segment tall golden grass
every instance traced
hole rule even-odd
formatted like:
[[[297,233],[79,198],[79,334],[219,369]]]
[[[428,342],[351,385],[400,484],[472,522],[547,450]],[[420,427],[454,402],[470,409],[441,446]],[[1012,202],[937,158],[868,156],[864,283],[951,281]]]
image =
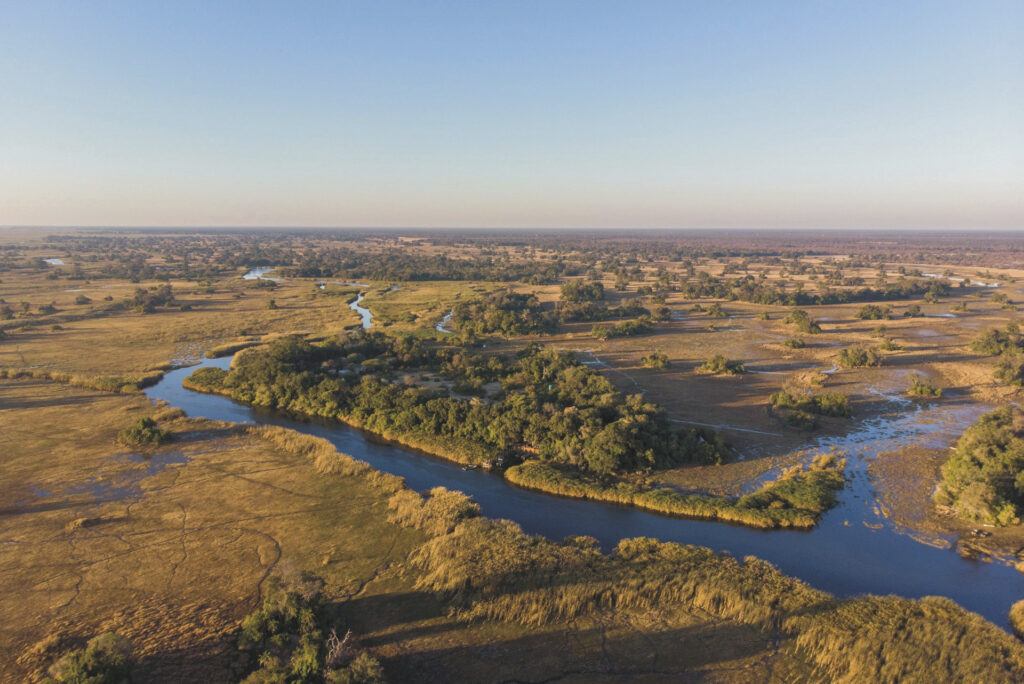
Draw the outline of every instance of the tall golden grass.
[[[78,387],[116,393],[135,393],[155,384],[163,377],[164,370],[160,369],[149,371],[145,373],[120,376],[94,376],[39,369],[26,369],[4,368],[0,370],[0,379],[8,379],[31,378],[48,380]]]

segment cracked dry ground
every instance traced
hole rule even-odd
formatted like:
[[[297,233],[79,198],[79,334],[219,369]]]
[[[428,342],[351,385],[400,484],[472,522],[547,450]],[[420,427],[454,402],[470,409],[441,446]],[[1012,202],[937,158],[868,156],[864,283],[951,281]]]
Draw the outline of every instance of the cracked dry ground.
[[[424,536],[386,521],[388,493],[367,476],[319,475],[308,461],[252,434],[226,425],[165,415],[163,422],[177,439],[141,459],[115,442],[117,432],[143,415],[161,414],[142,397],[105,394],[41,381],[1,381],[0,392],[0,681],[21,681],[37,677],[59,653],[105,631],[116,631],[133,640],[138,658],[137,681],[237,681],[239,663],[232,636],[242,617],[258,603],[263,582],[281,559],[320,574],[362,645],[380,658],[395,681],[589,681],[626,676],[633,680],[769,681],[798,679],[808,670],[788,645],[752,628],[679,608],[592,616],[572,622],[529,627],[504,622],[455,620],[444,599],[415,589],[415,573],[404,561]]]

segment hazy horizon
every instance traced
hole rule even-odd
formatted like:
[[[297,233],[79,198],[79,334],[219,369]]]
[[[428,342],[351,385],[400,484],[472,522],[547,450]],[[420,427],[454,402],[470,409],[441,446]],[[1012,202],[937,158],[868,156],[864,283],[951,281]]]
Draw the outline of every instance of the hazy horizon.
[[[0,81],[7,101],[0,114],[0,225],[21,227],[362,229],[887,230],[1024,230],[1024,4],[995,0],[989,2],[821,3],[521,3],[487,6],[470,3],[342,3],[299,8],[268,3],[10,3],[0,7]]]

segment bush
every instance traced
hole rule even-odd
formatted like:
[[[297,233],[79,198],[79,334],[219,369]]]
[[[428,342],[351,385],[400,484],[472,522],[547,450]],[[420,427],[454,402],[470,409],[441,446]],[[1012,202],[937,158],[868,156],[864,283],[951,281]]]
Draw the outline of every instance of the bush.
[[[899,351],[903,349],[903,345],[899,344],[892,338],[885,338],[879,346],[880,349],[884,351]]]
[[[796,337],[790,337],[781,344],[786,347],[792,349],[800,349],[806,347],[806,343],[802,338]]]
[[[54,682],[81,684],[120,684],[129,680],[129,675],[132,662],[132,646],[129,640],[115,633],[105,633],[91,639],[84,649],[72,651],[61,658],[49,668],[48,673]]]
[[[238,637],[238,648],[249,656],[250,675],[243,681],[253,683],[286,682],[293,683],[336,682],[374,684],[383,681],[383,674],[378,662],[366,653],[357,654],[350,631],[338,638],[336,612],[322,594],[324,582],[312,574],[298,570],[286,562],[281,564],[268,580],[266,594],[261,606],[243,619]]]
[[[857,312],[857,318],[864,320],[874,320],[887,319],[891,318],[891,312],[888,306],[884,308],[874,304],[866,304]]]
[[[645,367],[655,369],[666,369],[669,367],[670,363],[667,355],[659,351],[655,351],[642,358],[642,363]]]
[[[911,304],[903,313],[903,317],[923,317],[924,314],[919,304]]]
[[[155,446],[170,440],[170,433],[158,427],[156,421],[149,417],[141,417],[133,427],[126,428],[118,433],[117,441],[123,445],[132,447]]]
[[[75,305],[82,305],[89,304],[92,300],[86,296],[82,294],[78,294],[75,299]]]
[[[1022,340],[1018,330],[1011,328],[1004,330],[993,328],[982,332],[970,343],[970,348],[977,353],[994,356],[1009,352],[1015,352],[1020,350],[1022,346]]]
[[[1017,524],[1024,513],[1024,412],[1015,407],[1007,406],[983,416],[962,435],[952,454],[942,468],[942,478],[934,497],[937,504],[949,506],[962,518],[987,524],[1000,525]]]
[[[907,391],[907,394],[918,397],[940,397],[943,391],[937,388],[920,375],[915,373],[911,377],[911,383]]]
[[[716,318],[726,318],[727,314],[718,302],[713,303],[707,308],[706,313],[709,317]]]
[[[881,364],[881,358],[872,350],[858,346],[843,349],[837,358],[837,364],[844,368],[855,368],[862,367],[877,366]]]
[[[826,392],[816,395],[801,394],[797,392],[784,389],[772,394],[769,398],[769,404],[772,409],[788,409],[794,412],[848,418],[851,414],[848,395],[837,392]],[[790,422],[788,415],[786,421],[801,427],[800,422],[805,422],[803,418],[799,417]]]
[[[722,374],[735,375],[745,373],[745,367],[743,363],[739,361],[728,360],[723,354],[716,354],[708,359],[705,363],[698,367],[698,371],[713,374]]]
[[[1015,352],[1013,353],[1004,353],[1001,357],[994,370],[993,375],[996,380],[1005,384],[1021,387],[1024,386],[1024,355]]]
[[[822,332],[820,324],[809,316],[805,310],[795,309],[785,318],[785,323],[796,326],[797,330],[806,334],[818,334]]]

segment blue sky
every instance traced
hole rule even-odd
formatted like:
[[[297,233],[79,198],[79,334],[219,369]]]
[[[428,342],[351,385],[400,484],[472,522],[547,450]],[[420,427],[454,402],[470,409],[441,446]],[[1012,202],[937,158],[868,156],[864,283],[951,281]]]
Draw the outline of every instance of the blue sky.
[[[0,225],[546,226],[643,227],[1024,228],[1024,1],[700,2],[196,2],[62,2],[0,0]]]

